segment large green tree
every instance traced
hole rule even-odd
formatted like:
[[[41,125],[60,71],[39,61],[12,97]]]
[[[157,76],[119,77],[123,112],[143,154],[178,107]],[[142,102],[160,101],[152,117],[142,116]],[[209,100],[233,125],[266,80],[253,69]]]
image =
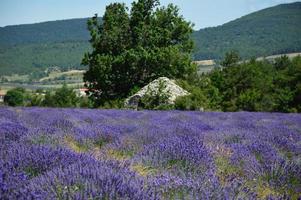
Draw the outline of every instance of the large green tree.
[[[166,76],[170,78],[184,78],[196,71],[196,67],[191,62],[191,55],[193,48],[193,43],[191,39],[192,28],[192,24],[186,21],[179,13],[179,9],[175,6],[171,4],[166,7],[159,7],[159,0],[139,0],[132,3],[132,8],[129,13],[125,4],[117,3],[113,3],[106,7],[106,11],[101,22],[97,16],[88,21],[88,27],[91,37],[92,52],[86,53],[82,63],[89,66],[89,70],[84,74],[84,80],[91,96],[98,103],[103,103],[106,101],[126,97],[133,87],[141,87],[153,80],[161,76]]]

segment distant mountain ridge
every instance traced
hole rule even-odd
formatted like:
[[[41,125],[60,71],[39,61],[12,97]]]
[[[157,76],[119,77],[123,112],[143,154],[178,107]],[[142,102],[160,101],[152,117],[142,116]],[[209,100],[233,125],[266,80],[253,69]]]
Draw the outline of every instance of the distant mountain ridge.
[[[220,26],[212,28],[207,28],[196,31],[192,34],[196,46],[193,56],[194,60],[221,59],[227,51],[233,50],[237,50],[243,58],[266,56],[277,54],[296,52],[301,52],[301,1],[296,3],[284,4],[262,10],[245,16]],[[58,66],[63,69],[69,68],[80,69],[85,68],[80,64],[84,53],[88,51],[90,47],[88,40],[90,38],[86,23],[88,18],[63,20],[24,25],[8,26],[0,28],[0,76],[13,73],[28,74],[33,72],[37,73],[49,67]]]
[[[49,43],[65,42],[74,41],[89,41],[89,33],[87,29],[87,22],[88,18],[81,18],[79,19],[60,20],[54,21],[37,23],[33,24],[17,25],[2,27],[0,27],[0,45],[15,45],[26,44]]]
[[[220,26],[212,28],[208,28],[202,29],[193,33],[193,37],[196,44],[196,49],[194,53],[194,57],[196,60],[209,59],[221,59],[227,51],[233,50],[237,50],[241,55],[244,58],[256,57],[295,52],[300,52],[301,48],[301,2],[295,2],[297,3],[283,4],[255,12]]]

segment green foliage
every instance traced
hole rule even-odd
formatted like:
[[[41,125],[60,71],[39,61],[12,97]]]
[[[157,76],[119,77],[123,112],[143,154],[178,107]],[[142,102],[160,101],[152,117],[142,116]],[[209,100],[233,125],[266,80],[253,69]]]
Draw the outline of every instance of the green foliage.
[[[273,105],[269,105],[270,101],[266,95],[272,93],[273,85],[273,76],[275,72],[272,65],[266,61],[258,61],[252,60],[241,64],[235,64],[222,70],[218,72],[222,80],[222,84],[218,83],[213,85],[219,89],[219,91],[223,91],[221,95],[223,96],[222,105],[223,110],[228,111],[235,111],[239,110],[256,111],[262,110],[267,111],[273,110]],[[214,78],[212,81],[214,81],[215,77]]]
[[[5,97],[5,103],[10,106],[34,106],[57,107],[73,107],[90,108],[94,108],[93,102],[86,96],[81,97],[77,97],[76,92],[72,88],[68,88],[65,83],[61,88],[52,90],[48,90],[45,94],[44,91],[40,89],[33,91],[29,92],[22,88],[16,88],[8,91]],[[117,108],[115,103],[109,108]],[[119,101],[119,105],[122,103]],[[120,108],[122,107],[117,107]]]
[[[106,11],[103,17],[103,23],[101,24],[96,16],[88,21],[88,26],[91,36],[91,44],[93,48],[92,52],[86,54],[82,64],[89,65],[89,70],[84,74],[84,79],[91,95],[92,99],[100,105],[103,105],[105,101],[123,98],[127,97],[133,87],[142,87],[158,77],[165,76],[171,78],[184,78],[188,75],[196,71],[196,67],[191,62],[190,54],[193,48],[192,41],[190,36],[192,32],[192,25],[185,21],[183,17],[179,15],[179,11],[177,7],[171,4],[166,7],[158,7],[160,1],[154,0],[140,0],[133,3],[130,13],[127,12],[128,8],[124,4],[114,3],[107,6]]]
[[[229,51],[231,52],[227,52],[224,59],[221,63],[222,66],[225,67],[229,67],[238,63],[240,59],[239,54],[237,51]]]
[[[209,107],[208,104],[209,104],[208,99],[205,95],[203,90],[199,87],[195,85],[192,85],[187,82],[182,80],[183,81],[178,81],[179,85],[183,87],[186,90],[190,92],[190,95],[179,97],[176,99],[175,104],[175,109],[182,110],[202,110]]]
[[[222,63],[226,66],[221,68],[217,68],[208,74],[201,75],[200,77],[193,77],[188,81],[179,81],[178,84],[191,93],[189,96],[178,98],[176,101],[175,108],[183,110],[197,110],[201,108],[208,110],[237,111],[255,111],[278,112],[301,112],[301,56],[289,59],[286,55],[271,62],[265,60],[257,61],[254,59],[244,62],[231,62],[232,53],[230,52]],[[236,54],[235,58],[240,58]]]
[[[258,91],[255,89],[248,89],[239,95],[237,101],[237,107],[243,110],[250,111],[255,111],[260,110],[260,105],[258,105],[260,102],[262,98],[260,91]]]
[[[79,100],[79,107],[82,108],[93,108],[94,106],[93,107],[93,102],[87,97],[81,97],[77,100]]]
[[[50,91],[46,92],[45,98],[42,104],[45,106],[50,107],[77,107],[77,106],[79,102],[79,98],[77,97],[75,92],[70,87],[69,89],[65,83],[61,88],[57,89],[53,95]]]
[[[29,102],[27,106],[42,106],[43,100],[43,99],[42,95],[38,94],[31,94],[29,97]]]
[[[55,93],[54,98],[56,101],[56,107],[76,107],[78,100],[78,99],[75,92],[70,87],[69,89],[65,83],[62,87],[63,88],[58,89]]]
[[[44,99],[42,103],[43,106],[50,107],[55,107],[55,102],[54,95],[49,91],[47,91],[45,95]]]
[[[278,59],[273,63],[266,61],[259,61],[253,60],[246,62],[233,64],[220,70],[215,70],[201,78],[203,80],[208,80],[206,84],[201,85],[202,90],[203,90],[210,102],[215,102],[207,107],[211,108],[211,109],[219,107],[224,111],[237,111],[241,110],[250,111],[267,111],[290,112],[301,112],[300,105],[301,65],[301,58],[297,57],[292,60],[285,56]],[[217,95],[209,95],[210,91],[215,91]],[[219,97],[215,100],[213,96]]]
[[[173,108],[173,107],[169,102],[170,95],[168,90],[166,89],[166,85],[164,81],[160,80],[159,83],[158,88],[152,88],[148,87],[148,88],[145,95],[140,99],[138,107],[141,109],[156,110],[169,110]]]
[[[176,99],[175,105],[176,109],[185,110],[221,110],[221,102],[222,100],[220,92],[218,88],[213,85],[222,81],[220,75],[217,75],[219,70],[214,70],[211,74],[215,81],[211,81],[208,75],[200,75],[202,76],[197,75],[192,77],[187,81],[179,80],[178,83],[179,85],[190,93],[190,95],[184,97],[180,97]]]
[[[25,97],[25,90],[22,88],[16,88],[9,90],[5,96],[4,99],[4,101],[7,105],[12,106],[20,106],[24,105]]]
[[[190,94],[192,95],[180,97],[176,100],[175,105],[175,109],[182,110],[202,110],[202,108],[200,104],[202,103],[202,95],[201,98],[199,96],[195,96],[195,94]]]
[[[104,104],[99,108],[106,109],[120,109],[124,108],[124,99],[113,99],[115,100],[111,100],[104,102]]]
[[[300,105],[301,95],[300,91],[301,79],[301,57],[299,56],[290,61],[287,57],[282,57],[276,60],[275,65],[277,70],[277,74],[275,78],[275,86],[276,84],[275,92],[275,96],[276,106],[277,110],[284,112],[293,112],[297,111],[300,112],[301,104]]]

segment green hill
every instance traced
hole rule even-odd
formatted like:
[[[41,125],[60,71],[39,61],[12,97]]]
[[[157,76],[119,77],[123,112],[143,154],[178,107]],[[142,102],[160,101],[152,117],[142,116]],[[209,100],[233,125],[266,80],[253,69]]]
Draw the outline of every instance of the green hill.
[[[196,43],[196,48],[194,56],[195,60],[210,59],[220,59],[227,51],[236,50],[240,53],[243,58],[255,57],[286,53],[296,52],[301,51],[301,2],[295,2],[297,3],[285,4],[280,5],[253,13],[217,27],[203,29],[194,33],[193,37]]]
[[[241,55],[245,58],[264,56],[301,51],[301,2],[285,4],[259,11],[217,27],[204,29],[194,32],[192,36],[195,41],[196,45],[194,56],[194,60],[213,59],[221,59],[225,53],[230,50],[238,50]],[[22,74],[26,74],[43,71],[49,67],[58,66],[63,69],[71,68],[80,69],[85,68],[79,64],[84,53],[89,50],[90,46],[88,42],[89,38],[89,34],[86,28],[87,17],[83,19],[76,19],[56,21],[25,25],[9,26],[0,28],[0,75],[7,75],[15,73]]]
[[[76,69],[83,69],[84,67],[80,65],[84,52],[88,51],[90,47],[87,41],[67,41],[63,42],[28,44],[16,45],[4,47],[0,47],[0,74],[6,75],[17,74],[28,74],[34,72],[38,73],[45,70],[50,67],[54,67],[57,66],[64,70],[69,68]]]
[[[0,74],[7,75],[16,73],[21,74],[28,74],[34,72],[40,72],[50,67],[57,66],[63,69],[71,68],[76,69],[84,68],[80,65],[84,52],[89,50],[90,46],[88,41],[89,39],[89,33],[87,29],[87,22],[88,18],[79,19],[63,20],[23,25],[9,26],[0,28]]]
[[[76,69],[84,68],[80,65],[84,52],[89,50],[90,46],[88,41],[90,36],[87,30],[87,22],[88,18],[78,19],[64,20],[22,25],[4,27],[0,29],[0,74],[7,75],[16,73],[19,74],[28,74],[34,72],[41,72],[49,67],[58,66],[63,69],[71,68]]]
[[[54,43],[70,41],[87,41],[89,38],[89,33],[87,30],[87,22],[88,18],[81,18],[83,19],[78,19],[62,20],[47,22],[32,24],[9,26],[0,28],[0,45],[5,46],[26,44],[49,43]]]

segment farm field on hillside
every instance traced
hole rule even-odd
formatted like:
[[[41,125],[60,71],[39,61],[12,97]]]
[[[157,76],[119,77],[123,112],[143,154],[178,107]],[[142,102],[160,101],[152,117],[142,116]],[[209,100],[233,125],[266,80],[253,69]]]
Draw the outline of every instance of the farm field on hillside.
[[[238,113],[213,113],[169,111],[140,111],[65,109],[27,108],[10,108],[2,107],[0,111],[0,199],[148,199],[297,199],[301,197],[301,114],[255,113],[242,112]]]

